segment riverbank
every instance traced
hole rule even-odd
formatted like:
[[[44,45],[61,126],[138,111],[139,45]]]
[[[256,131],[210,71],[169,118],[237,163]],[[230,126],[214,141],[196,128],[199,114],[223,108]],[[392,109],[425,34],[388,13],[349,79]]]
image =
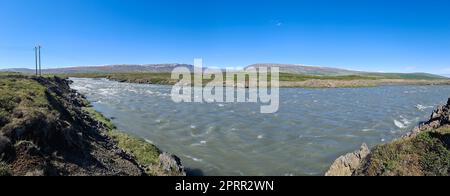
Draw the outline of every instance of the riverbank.
[[[156,147],[144,141],[118,131],[112,123],[90,107],[88,101],[81,95],[69,88],[69,81],[55,77],[49,78],[41,78],[12,74],[1,74],[0,80],[0,175],[29,176],[113,176],[118,175],[122,176],[171,175],[186,175],[178,157],[163,152]]]
[[[348,154],[337,159],[326,174],[328,176],[449,176],[450,172],[450,98],[446,105],[440,106],[432,113],[430,120],[413,129],[410,133],[403,137],[390,143],[376,146],[371,150],[363,143],[361,149],[353,153]]]
[[[279,86],[289,88],[347,88],[370,87],[384,86],[401,85],[450,85],[450,79],[426,78],[407,78],[399,77],[363,76],[356,75],[344,76],[316,76],[282,73],[281,73],[279,77],[280,81]],[[79,74],[59,75],[62,77],[91,78],[106,78],[110,80],[129,83],[148,84],[171,85],[176,84],[179,80],[171,79],[171,73],[124,73],[102,74],[89,73],[85,74]],[[248,85],[248,83],[237,83],[236,86],[243,87],[253,87]],[[229,82],[225,82],[224,86],[231,84],[233,84],[233,80]],[[211,82],[211,80],[207,80],[203,80],[204,84]]]

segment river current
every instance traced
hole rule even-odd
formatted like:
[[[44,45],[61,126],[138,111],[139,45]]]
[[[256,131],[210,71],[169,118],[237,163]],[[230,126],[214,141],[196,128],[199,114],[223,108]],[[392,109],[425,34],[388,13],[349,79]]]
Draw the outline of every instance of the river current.
[[[173,153],[180,157],[190,173],[196,175],[323,175],[335,159],[341,155],[358,149],[363,142],[371,146],[388,142],[405,134],[420,122],[428,119],[432,111],[437,105],[445,103],[450,95],[450,86],[389,86],[368,88],[318,89],[288,88],[280,88],[280,110],[273,114],[260,114],[260,104],[238,103],[217,103],[211,104],[189,103],[174,103],[170,96],[171,86],[121,83],[102,79],[70,78],[74,82],[71,87],[83,94],[91,101],[95,109],[111,119],[120,130],[144,139],[158,146],[165,151]]]

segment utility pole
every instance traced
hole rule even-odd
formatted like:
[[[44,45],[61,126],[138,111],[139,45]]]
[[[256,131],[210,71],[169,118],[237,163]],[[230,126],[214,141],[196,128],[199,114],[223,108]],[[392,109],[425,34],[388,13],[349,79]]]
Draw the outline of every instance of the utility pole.
[[[34,49],[35,53],[35,64],[36,72],[36,76],[38,76],[38,49],[36,45]]]
[[[38,46],[39,61],[39,76],[42,76],[41,67],[41,48],[43,48],[39,45]]]

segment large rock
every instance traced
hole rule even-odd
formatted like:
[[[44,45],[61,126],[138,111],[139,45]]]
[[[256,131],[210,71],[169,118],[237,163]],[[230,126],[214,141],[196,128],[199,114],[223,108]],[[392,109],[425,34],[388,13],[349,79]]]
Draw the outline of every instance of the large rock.
[[[406,137],[414,137],[418,135],[419,133],[439,128],[445,126],[449,126],[450,124],[450,97],[446,105],[440,106],[433,112],[431,116],[429,121],[426,122],[421,124],[417,127],[412,130]]]
[[[364,143],[359,150],[353,153],[350,153],[344,156],[339,157],[333,164],[325,175],[328,176],[352,176],[360,167],[365,158],[370,154],[370,150],[368,146]]]
[[[2,135],[0,135],[0,161],[5,158],[4,156],[12,151],[12,145],[9,139],[5,137]]]
[[[173,176],[186,176],[186,173],[180,159],[177,156],[167,153],[164,152],[159,156],[160,168],[168,174],[169,174]]]

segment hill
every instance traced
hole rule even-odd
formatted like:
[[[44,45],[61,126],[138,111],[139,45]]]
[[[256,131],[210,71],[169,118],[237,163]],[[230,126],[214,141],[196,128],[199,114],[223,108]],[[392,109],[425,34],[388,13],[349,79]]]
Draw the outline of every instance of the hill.
[[[341,69],[327,67],[309,66],[302,65],[282,64],[255,64],[247,67],[244,69],[253,68],[257,68],[264,67],[268,68],[273,67],[279,67],[281,73],[287,73],[304,75],[319,76],[358,76],[373,77],[379,79],[421,79],[425,80],[442,79],[449,79],[443,76],[425,73],[388,73],[368,72],[356,71]]]
[[[42,74],[79,74],[84,73],[82,74],[89,73],[139,73],[143,72],[158,73],[170,73],[174,69],[178,67],[186,67],[191,70],[193,67],[192,65],[184,64],[157,64],[135,65],[130,64],[128,65],[116,65],[94,66],[68,67],[69,68],[42,69]],[[10,69],[0,70],[6,72],[16,72],[28,74],[32,74],[36,71],[32,69],[26,69],[20,68],[18,69]]]
[[[372,77],[378,79],[421,79],[425,80],[442,79],[448,79],[447,77],[438,75],[423,73],[389,73],[367,72],[349,70],[336,68],[312,66],[285,64],[252,64],[244,69],[252,68],[268,67],[266,68],[275,67],[279,67],[281,73],[294,74],[304,76],[321,76],[325,77],[344,76],[349,76]],[[193,65],[185,64],[148,64],[142,65],[125,64],[121,65],[88,66],[48,69],[42,69],[43,74],[57,74],[55,75],[63,74],[67,75],[76,74],[105,74],[128,73],[169,73],[178,67],[185,67],[193,71]],[[27,74],[34,74],[36,70],[19,68],[17,69],[4,69],[0,71],[5,72],[15,72]]]
[[[305,75],[324,76],[338,76],[355,75],[359,75],[361,72],[342,69],[325,67],[309,66],[300,65],[286,64],[256,64],[248,66],[244,69],[255,68],[259,68],[263,67],[267,68],[274,67],[278,67],[280,68],[280,72],[284,73],[299,74]]]

